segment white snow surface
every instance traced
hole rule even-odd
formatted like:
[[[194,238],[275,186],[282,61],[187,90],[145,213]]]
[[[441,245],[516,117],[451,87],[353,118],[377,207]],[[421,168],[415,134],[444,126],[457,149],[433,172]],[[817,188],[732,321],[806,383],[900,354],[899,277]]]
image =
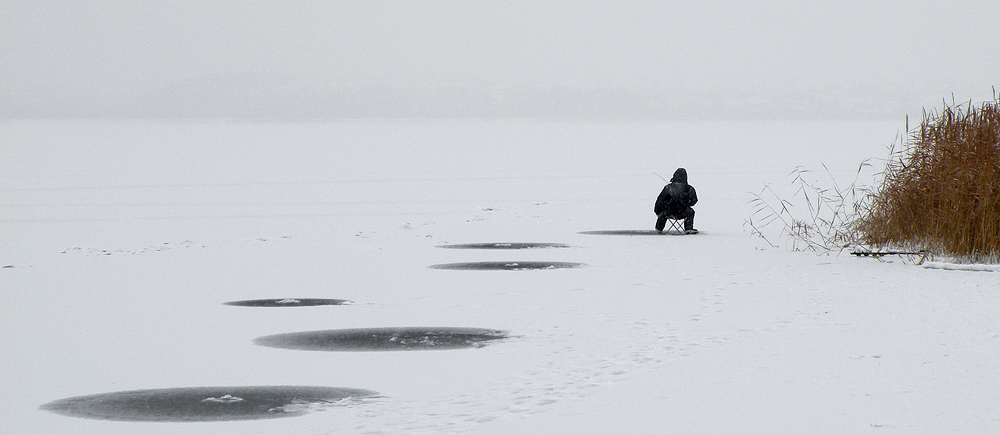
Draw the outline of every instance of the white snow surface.
[[[863,158],[882,156],[903,125],[889,122],[759,122],[705,123],[492,120],[350,121],[326,123],[18,121],[0,122],[0,345],[0,432],[15,434],[581,434],[837,434],[1000,433],[1000,283],[996,274],[923,268],[898,258],[873,259],[794,252],[771,247],[742,228],[751,195],[766,183],[784,186],[793,167],[827,165],[837,177],[850,178]],[[325,407],[301,417],[251,421],[199,423],[140,423],[79,419],[38,409],[44,403],[69,397],[128,390],[229,385],[297,385],[359,388],[377,391],[381,397]],[[513,338],[470,349],[387,352],[308,352],[254,346],[254,337],[307,330],[396,326],[469,327],[508,330]],[[654,198],[676,167],[685,167],[699,195],[695,236],[596,236],[581,231],[652,228]],[[586,263],[586,268],[535,271],[462,271],[430,269],[435,264],[473,261],[558,261]],[[246,298],[346,298],[352,305],[268,308],[226,306],[222,303]],[[573,245],[562,249],[498,250],[439,249],[438,244],[481,242],[549,242]]]
[[[964,271],[985,272],[991,272],[1000,271],[1000,265],[992,264],[967,264],[951,262],[927,262],[923,263],[924,268],[933,269],[958,270]]]

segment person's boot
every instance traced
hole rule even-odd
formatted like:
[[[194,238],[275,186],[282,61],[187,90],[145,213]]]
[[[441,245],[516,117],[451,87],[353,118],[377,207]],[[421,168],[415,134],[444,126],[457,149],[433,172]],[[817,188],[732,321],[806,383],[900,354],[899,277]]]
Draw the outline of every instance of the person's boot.
[[[655,224],[655,228],[658,234],[662,234],[664,228],[666,224],[667,217],[666,213],[661,213],[658,217],[656,222]]]
[[[690,235],[694,234],[698,234],[699,231],[698,230],[693,228],[690,228],[685,230],[685,234]]]

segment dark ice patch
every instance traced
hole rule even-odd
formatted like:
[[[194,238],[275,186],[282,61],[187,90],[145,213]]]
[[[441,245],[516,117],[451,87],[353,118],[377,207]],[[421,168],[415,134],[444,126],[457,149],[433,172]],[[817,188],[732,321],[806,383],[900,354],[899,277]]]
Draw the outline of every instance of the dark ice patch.
[[[200,422],[266,419],[297,416],[326,407],[348,404],[353,400],[375,397],[377,392],[359,389],[304,386],[244,386],[240,387],[204,387],[136,390],[67,398],[41,405],[41,409],[67,416],[103,420],[147,422]]]
[[[515,242],[517,243],[498,242],[496,243],[473,243],[461,244],[439,245],[437,247],[453,249],[482,249],[505,250],[538,249],[551,248],[567,248],[571,247],[570,245],[554,243]]]
[[[668,232],[659,233],[654,230],[597,230],[595,231],[587,231],[579,232],[579,234],[592,235],[628,236],[648,236],[667,235]]]
[[[267,299],[245,300],[226,302],[223,305],[250,307],[287,307],[310,306],[337,305],[349,304],[351,301],[340,299],[299,298],[285,298],[283,299]]]
[[[547,270],[577,268],[585,265],[581,263],[564,262],[526,261],[514,261],[500,262],[493,261],[489,262],[477,262],[455,263],[441,264],[429,266],[429,268],[447,270],[507,270],[511,271],[530,270]]]
[[[296,350],[327,351],[391,351],[414,350],[439,350],[482,347],[491,341],[507,338],[507,331],[478,328],[462,328],[446,327],[434,328],[412,327],[400,328],[372,328],[310,331],[266,336],[255,339],[254,343],[262,346]]]

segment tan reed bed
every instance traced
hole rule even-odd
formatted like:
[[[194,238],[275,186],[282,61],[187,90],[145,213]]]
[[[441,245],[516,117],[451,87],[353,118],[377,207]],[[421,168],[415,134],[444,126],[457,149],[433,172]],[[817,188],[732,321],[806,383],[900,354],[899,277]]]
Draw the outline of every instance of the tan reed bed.
[[[900,151],[892,151],[880,186],[869,194],[863,202],[858,219],[851,223],[861,242],[877,249],[925,250],[930,253],[949,256],[961,261],[995,262],[1000,254],[1000,97],[978,106],[945,105],[938,113],[925,112],[920,127],[909,132],[909,139]]]

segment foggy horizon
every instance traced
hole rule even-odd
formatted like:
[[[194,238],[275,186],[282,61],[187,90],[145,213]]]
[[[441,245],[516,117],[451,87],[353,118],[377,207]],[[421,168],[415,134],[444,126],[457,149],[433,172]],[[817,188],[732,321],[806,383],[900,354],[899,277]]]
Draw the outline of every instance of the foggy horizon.
[[[833,5],[809,5],[792,2],[537,2],[383,1],[307,2],[169,1],[155,4],[107,1],[81,3],[57,0],[38,2],[8,2],[0,35],[0,118],[247,118],[292,119],[370,117],[579,117],[726,118],[897,117],[955,98],[956,102],[988,100],[998,82],[995,65],[1000,43],[993,21],[1000,13],[1000,3],[970,0],[951,2],[852,1]]]

